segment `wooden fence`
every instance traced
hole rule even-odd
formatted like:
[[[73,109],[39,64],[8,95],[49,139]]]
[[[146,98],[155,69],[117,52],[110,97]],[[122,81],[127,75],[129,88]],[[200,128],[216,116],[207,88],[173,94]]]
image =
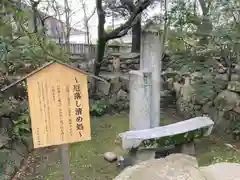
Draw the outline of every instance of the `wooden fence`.
[[[75,44],[71,43],[70,46],[70,51],[73,56],[82,56],[91,58],[95,57],[96,51],[96,45],[80,44]],[[66,47],[66,45],[64,44],[57,44],[63,47]]]
[[[75,55],[76,56],[82,56],[92,58],[94,58],[96,54],[96,45],[80,44],[75,44],[71,43],[70,46],[70,51],[73,56]],[[130,50],[129,47],[130,46],[120,46],[112,45],[108,45],[109,51],[112,52],[128,52]],[[59,45],[64,47],[66,45],[64,44],[59,44]]]

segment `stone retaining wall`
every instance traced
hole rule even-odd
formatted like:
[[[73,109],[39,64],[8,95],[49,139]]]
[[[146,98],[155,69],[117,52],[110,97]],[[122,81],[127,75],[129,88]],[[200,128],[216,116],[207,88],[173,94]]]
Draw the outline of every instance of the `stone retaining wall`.
[[[176,93],[176,98],[178,111],[186,117],[184,118],[188,118],[196,116],[205,115],[210,116],[215,122],[215,130],[221,133],[225,133],[230,131],[237,136],[239,137],[239,129],[233,129],[237,127],[237,123],[240,128],[240,74],[237,73],[237,69],[232,75],[231,81],[228,81],[228,75],[225,73],[204,73],[198,72],[181,74],[180,72],[176,72],[169,70],[163,73],[167,82],[168,89]]]

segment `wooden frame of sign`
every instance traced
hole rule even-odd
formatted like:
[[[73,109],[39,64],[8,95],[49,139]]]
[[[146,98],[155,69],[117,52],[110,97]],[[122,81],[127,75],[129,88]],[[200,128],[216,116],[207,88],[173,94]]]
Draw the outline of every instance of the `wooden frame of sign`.
[[[90,119],[88,95],[88,85],[87,76],[91,76],[95,78],[106,82],[106,81],[87,72],[72,67],[63,63],[54,61],[47,64],[10,85],[2,89],[2,92],[8,89],[26,79],[27,81],[28,96],[32,130],[33,142],[34,148],[48,147],[55,145],[61,145],[62,149],[62,158],[64,169],[64,180],[71,180],[69,164],[68,145],[70,143],[85,141],[91,139]]]

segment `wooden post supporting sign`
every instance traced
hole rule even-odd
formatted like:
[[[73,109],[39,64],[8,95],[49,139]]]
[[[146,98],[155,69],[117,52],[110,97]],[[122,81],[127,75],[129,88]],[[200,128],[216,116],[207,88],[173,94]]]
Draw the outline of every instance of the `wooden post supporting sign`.
[[[71,180],[70,166],[69,163],[69,151],[68,144],[63,144],[65,145],[61,145],[61,151],[62,163],[64,171],[64,180]]]

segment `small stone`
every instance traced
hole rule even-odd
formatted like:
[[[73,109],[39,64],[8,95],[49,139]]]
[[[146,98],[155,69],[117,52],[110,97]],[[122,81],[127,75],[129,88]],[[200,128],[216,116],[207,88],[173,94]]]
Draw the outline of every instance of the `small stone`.
[[[117,92],[117,100],[128,100],[128,93],[122,90],[119,90],[118,94]]]
[[[240,82],[236,81],[233,81],[229,82],[227,89],[228,87],[228,90],[235,92],[240,92]]]
[[[104,159],[108,161],[109,162],[115,162],[113,161],[117,160],[117,155],[115,153],[111,152],[107,152],[105,153],[104,154]]]
[[[222,67],[221,67],[217,69],[217,72],[221,74],[222,74],[226,73],[227,69],[228,68]]]
[[[97,84],[97,88],[98,92],[102,94],[107,95],[109,94],[111,84],[106,82],[100,81],[98,81]]]

